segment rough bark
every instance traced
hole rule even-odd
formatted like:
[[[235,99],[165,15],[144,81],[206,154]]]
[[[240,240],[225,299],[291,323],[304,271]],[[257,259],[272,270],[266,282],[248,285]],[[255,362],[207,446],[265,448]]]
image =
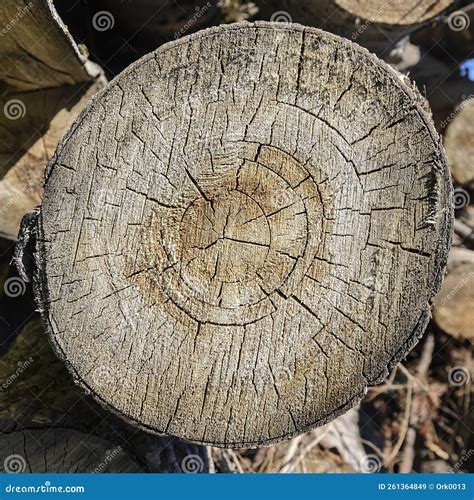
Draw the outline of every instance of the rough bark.
[[[380,54],[394,48],[410,34],[425,23],[433,19],[452,4],[453,0],[329,0],[256,0],[262,15],[266,18],[287,22],[289,17],[292,21],[325,29],[350,39]]]
[[[444,144],[451,172],[454,179],[457,183],[469,189],[474,189],[474,166],[472,160],[474,156],[474,97],[462,105],[447,129],[444,138]]]
[[[38,303],[54,346],[80,384],[106,406],[140,427],[222,447],[250,447],[277,441],[325,423],[353,406],[371,385],[381,382],[389,371],[417,342],[430,316],[430,303],[441,282],[451,236],[452,188],[441,144],[419,97],[396,72],[357,45],[316,29],[267,23],[242,23],[210,29],[164,46],[127,69],[86,109],[60,146],[47,171],[44,200],[38,219],[34,282]]]
[[[31,90],[66,85],[72,85],[90,80],[98,76],[100,72],[99,68],[88,60],[85,48],[77,46],[68,32],[66,27],[58,16],[51,0],[2,0],[0,7],[0,24],[3,28],[0,32],[1,51],[0,56],[0,80],[11,86],[21,90]]]

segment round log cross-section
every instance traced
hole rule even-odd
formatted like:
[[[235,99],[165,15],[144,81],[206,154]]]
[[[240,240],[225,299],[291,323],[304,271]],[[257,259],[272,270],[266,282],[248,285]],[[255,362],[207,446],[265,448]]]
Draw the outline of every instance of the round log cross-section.
[[[447,128],[444,138],[444,144],[453,178],[456,182],[465,187],[472,190],[474,189],[474,167],[472,160],[474,153],[474,99],[470,98],[461,106],[453,120]]]
[[[449,244],[452,214],[451,185],[439,139],[416,94],[389,67],[353,43],[315,29],[267,23],[243,23],[208,29],[164,46],[132,65],[91,102],[60,146],[47,171],[44,200],[38,222],[36,293],[53,343],[80,383],[105,405],[143,428],[223,447],[254,446],[274,442],[325,423],[354,405],[370,385],[379,383],[416,342],[428,321],[431,298],[439,288]]]

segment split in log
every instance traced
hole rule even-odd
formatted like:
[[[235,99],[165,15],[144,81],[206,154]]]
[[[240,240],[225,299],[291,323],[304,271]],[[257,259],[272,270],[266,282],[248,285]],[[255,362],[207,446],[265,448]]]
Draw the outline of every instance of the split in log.
[[[439,289],[450,243],[452,220],[452,185],[439,139],[416,93],[388,66],[353,43],[316,29],[276,23],[241,23],[206,30],[164,46],[128,68],[92,102],[63,141],[47,169],[43,204],[36,222],[34,291],[53,345],[78,382],[108,408],[139,427],[221,447],[251,447],[278,441],[321,425],[348,410],[416,344],[428,321],[432,297]]]
[[[472,160],[474,156],[474,99],[470,99],[461,105],[459,111],[447,128],[444,138],[444,144],[451,172],[454,179],[457,183],[471,190],[474,190],[474,165]]]
[[[294,0],[257,0],[256,3],[259,7],[263,18],[286,22],[292,21],[325,29],[350,39],[372,50],[378,54],[387,54],[387,50],[396,48],[407,36],[425,23],[431,21],[442,12],[453,4],[455,0]]]

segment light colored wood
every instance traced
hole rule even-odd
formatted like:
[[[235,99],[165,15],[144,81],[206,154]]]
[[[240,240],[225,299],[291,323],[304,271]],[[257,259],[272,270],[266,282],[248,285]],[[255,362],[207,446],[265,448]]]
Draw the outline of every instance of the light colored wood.
[[[0,142],[0,173],[3,177],[0,182],[0,237],[16,240],[18,231],[23,215],[41,203],[43,188],[44,171],[60,140],[95,93],[106,85],[105,77],[89,83],[24,92],[10,91],[0,99],[0,109],[18,109],[19,116],[13,119],[5,113],[0,113],[0,127],[4,133]]]
[[[434,18],[454,3],[454,0],[335,0],[335,4],[356,17],[372,22],[390,25],[395,25],[406,26],[425,22]]]
[[[54,346],[79,382],[104,405],[140,427],[224,447],[250,447],[282,440],[331,420],[353,406],[371,385],[378,384],[418,340],[430,316],[430,303],[441,282],[451,236],[452,188],[441,143],[419,98],[394,70],[352,43],[319,30],[268,23],[242,23],[210,29],[166,45],[132,65],[94,99],[61,144],[47,171],[44,199],[37,226],[35,291]]]
[[[474,264],[472,255],[474,252],[468,252],[466,249],[466,258],[463,259],[463,255],[459,255],[458,260],[451,265],[440,292],[436,297],[433,306],[433,316],[435,321],[443,331],[455,337],[467,339],[474,343]],[[468,259],[470,255],[470,262]]]
[[[444,138],[444,142],[451,172],[455,181],[459,184],[469,189],[474,189],[474,167],[472,159],[474,158],[474,98],[464,102],[454,114],[454,118],[447,128]]]
[[[134,473],[143,472],[142,468],[118,446],[98,437],[67,429],[51,429],[47,430],[31,429],[20,431],[0,436],[0,472],[5,473]]]
[[[20,435],[23,430],[27,436],[31,429],[37,429],[44,434],[53,435],[58,427],[76,431],[93,442],[92,434],[116,444],[110,450],[121,446],[124,452],[134,456],[137,462],[149,472],[172,473],[189,471],[183,468],[198,467],[203,472],[209,471],[209,463],[206,448],[176,439],[146,433],[129,425],[100,407],[75,384],[61,361],[54,355],[40,320],[28,322],[6,352],[0,355],[0,450],[3,436]],[[48,441],[43,444],[48,447],[47,454],[53,453],[48,449],[51,443]],[[0,454],[0,463],[6,458]]]
[[[1,42],[0,63],[0,81],[22,90],[31,90],[66,85],[72,85],[93,79],[101,73],[98,66],[87,60],[87,52],[85,48],[77,46],[58,15],[51,0],[3,0],[0,4],[0,38]]]
[[[362,45],[377,53],[387,57],[392,49],[399,50],[406,40],[408,35],[421,26],[440,15],[447,8],[453,4],[453,0],[256,0],[262,18],[284,22],[298,22],[305,25],[318,27],[336,33]]]

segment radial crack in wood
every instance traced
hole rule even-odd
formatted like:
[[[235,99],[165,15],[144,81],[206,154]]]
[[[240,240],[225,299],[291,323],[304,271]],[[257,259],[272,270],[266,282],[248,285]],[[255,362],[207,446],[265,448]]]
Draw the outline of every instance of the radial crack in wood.
[[[414,346],[429,320],[431,299],[440,286],[452,234],[452,188],[440,141],[418,96],[392,69],[353,43],[315,29],[268,23],[241,23],[206,30],[164,46],[131,66],[107,87],[84,112],[60,146],[47,171],[43,205],[38,219],[35,284],[37,299],[54,345],[80,384],[111,410],[145,429],[224,447],[248,447],[271,443],[322,425],[350,408]]]

